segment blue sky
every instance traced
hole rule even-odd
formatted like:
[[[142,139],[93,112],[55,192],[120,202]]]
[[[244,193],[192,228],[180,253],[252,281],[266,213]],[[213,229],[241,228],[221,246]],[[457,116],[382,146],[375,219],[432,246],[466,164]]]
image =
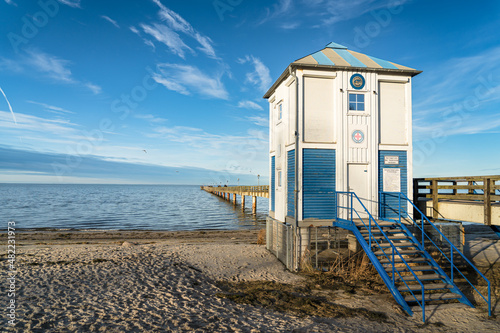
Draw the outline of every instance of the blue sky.
[[[458,5],[456,1],[308,0],[249,1],[245,0],[139,1],[44,0],[40,1],[0,0],[0,182],[141,183],[207,184],[223,182],[249,184],[268,181],[268,107],[262,96],[290,62],[321,49],[332,40],[354,50],[424,71],[413,80],[414,142],[414,176],[444,176],[500,174],[500,4],[496,1],[480,1],[474,6]]]

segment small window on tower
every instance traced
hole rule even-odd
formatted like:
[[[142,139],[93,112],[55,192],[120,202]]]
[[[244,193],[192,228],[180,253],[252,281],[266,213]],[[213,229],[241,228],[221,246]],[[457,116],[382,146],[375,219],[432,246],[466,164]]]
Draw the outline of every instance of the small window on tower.
[[[278,119],[281,120],[282,118],[282,103],[280,103],[278,107]]]
[[[357,94],[351,93],[353,94],[349,94],[349,110],[352,111],[365,111],[365,107],[364,94]]]

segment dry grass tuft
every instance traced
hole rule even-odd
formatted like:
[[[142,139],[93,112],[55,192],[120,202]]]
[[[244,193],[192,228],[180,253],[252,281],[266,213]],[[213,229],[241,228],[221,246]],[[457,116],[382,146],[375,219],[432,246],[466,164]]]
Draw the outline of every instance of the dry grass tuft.
[[[311,274],[315,272],[316,271],[313,266],[311,256],[309,248],[308,250],[307,248],[304,252],[300,261],[300,271],[306,274]]]
[[[265,245],[266,243],[266,229],[261,229],[258,234],[257,243],[259,245]]]
[[[311,288],[319,286],[321,288],[336,290],[342,289],[350,293],[356,293],[357,291],[382,292],[387,291],[385,285],[374,267],[365,253],[363,251],[347,256],[338,256],[331,264],[326,272],[315,270],[310,263],[304,262],[305,266],[301,266],[301,273],[309,278],[308,282]]]

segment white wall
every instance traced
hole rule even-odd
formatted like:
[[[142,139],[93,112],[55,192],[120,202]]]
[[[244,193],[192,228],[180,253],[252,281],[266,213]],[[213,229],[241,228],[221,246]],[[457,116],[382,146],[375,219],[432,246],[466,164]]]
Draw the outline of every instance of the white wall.
[[[408,190],[411,198],[412,186],[411,112],[411,80],[408,76],[382,74],[374,72],[334,71],[297,69],[297,82],[290,76],[281,83],[270,98],[270,128],[271,132],[270,143],[270,153],[276,155],[276,169],[282,171],[282,186],[278,188],[278,175],[276,171],[275,218],[281,221],[285,221],[287,200],[286,174],[287,166],[287,151],[295,148],[295,138],[296,86],[298,82],[299,146],[295,155],[302,166],[302,149],[311,148],[336,149],[336,191],[348,191],[348,164],[362,164],[368,172],[368,209],[376,214],[378,197],[378,150],[406,150],[408,158]],[[365,112],[353,112],[348,110],[349,93],[363,93],[365,97]],[[356,73],[362,74],[365,79],[365,87],[361,90],[354,90],[350,85],[350,77]],[[298,217],[302,219],[302,172],[300,168],[296,176],[299,182]],[[365,139],[360,145],[352,141],[352,133],[356,130],[361,130],[365,135]],[[283,103],[283,118],[278,120],[278,103]],[[278,145],[281,145],[281,156],[278,156]]]
[[[290,82],[286,80],[277,87],[274,93],[270,98],[270,114],[273,118],[270,122],[270,129],[271,133],[270,142],[270,154],[275,156],[275,170],[270,170],[270,172],[275,172],[275,211],[274,218],[281,221],[284,221],[286,213],[286,173],[287,145],[289,144],[290,130],[292,125],[290,123],[290,97],[291,95],[289,86]],[[279,120],[279,109],[280,103],[282,106],[282,116]],[[279,173],[281,170],[281,187],[279,181]]]

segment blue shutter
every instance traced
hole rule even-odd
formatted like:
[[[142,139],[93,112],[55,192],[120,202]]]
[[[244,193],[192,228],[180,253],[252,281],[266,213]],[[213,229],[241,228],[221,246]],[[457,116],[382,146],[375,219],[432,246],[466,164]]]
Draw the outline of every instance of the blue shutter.
[[[379,192],[383,192],[383,168],[400,168],[400,176],[401,174],[400,184],[401,192],[408,196],[408,190],[407,186],[408,182],[407,167],[407,151],[379,151],[379,174],[378,178],[379,184]],[[379,216],[382,218],[393,218],[398,216],[399,204],[399,200],[397,196],[387,196],[379,196]],[[398,156],[399,160],[399,164],[384,165],[385,156]],[[404,205],[403,209],[407,209]]]
[[[290,150],[287,154],[287,216],[295,217],[295,150]]]
[[[275,211],[275,166],[275,156],[272,156],[271,159],[271,180],[270,189],[271,187],[270,194],[270,201],[271,199],[270,211]]]
[[[336,216],[336,185],[335,150],[329,149],[303,149],[303,156],[303,219],[309,218],[326,219],[334,219]]]

